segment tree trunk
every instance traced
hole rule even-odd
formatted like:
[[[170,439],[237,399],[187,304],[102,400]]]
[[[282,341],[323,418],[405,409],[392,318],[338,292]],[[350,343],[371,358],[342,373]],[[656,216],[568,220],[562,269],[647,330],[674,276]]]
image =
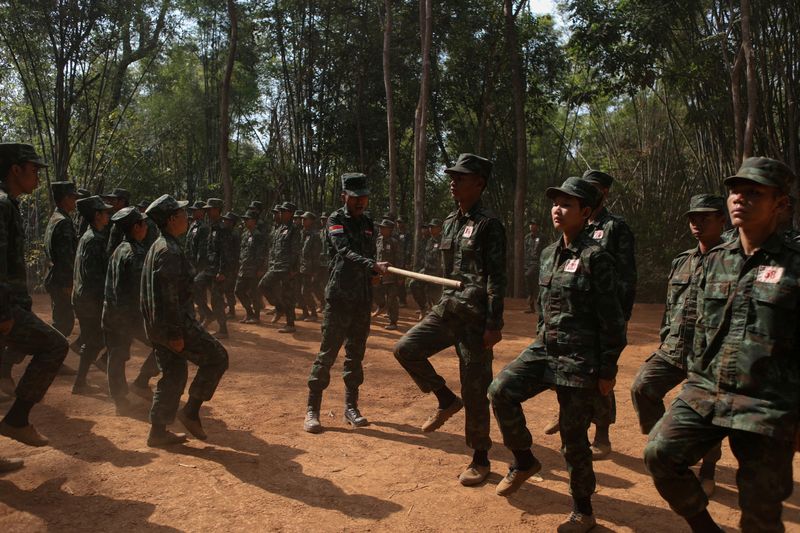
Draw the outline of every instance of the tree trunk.
[[[230,119],[229,108],[232,77],[238,37],[238,23],[235,0],[227,0],[227,9],[230,21],[229,47],[226,68],[220,91],[220,118],[219,155],[220,175],[223,187],[223,198],[225,211],[232,209],[232,197],[233,193],[232,180],[229,157],[229,141]]]
[[[431,61],[430,57],[432,34],[432,0],[420,0],[420,27],[422,58],[422,70],[419,99],[415,114],[414,147],[414,249],[413,265],[418,265],[419,237],[424,215],[424,201],[426,170],[426,156],[428,99],[430,90],[430,81]]]
[[[746,75],[747,97],[748,108],[743,143],[742,160],[753,155],[754,139],[756,125],[758,101],[758,83],[756,75],[756,68],[751,35],[751,15],[750,0],[741,0],[741,11],[742,45],[746,62]]]
[[[397,203],[398,189],[397,157],[396,134],[394,120],[393,93],[391,81],[391,64],[390,59],[392,23],[391,0],[385,0],[385,11],[383,53],[383,71],[386,101],[387,130],[388,142],[389,184],[389,212],[395,215],[399,215]]]
[[[511,75],[511,81],[514,104],[514,128],[516,160],[516,173],[514,202],[513,255],[513,293],[515,297],[522,297],[524,282],[523,274],[524,252],[525,218],[525,209],[527,189],[527,146],[525,112],[524,108],[525,100],[525,83],[518,41],[516,22],[512,0],[504,0],[506,42]]]

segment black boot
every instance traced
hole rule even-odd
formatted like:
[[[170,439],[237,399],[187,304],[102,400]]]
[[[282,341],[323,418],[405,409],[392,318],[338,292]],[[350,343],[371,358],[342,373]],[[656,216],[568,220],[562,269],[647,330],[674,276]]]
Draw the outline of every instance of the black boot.
[[[319,433],[323,430],[319,419],[319,414],[321,406],[322,396],[322,392],[309,391],[307,410],[303,427],[304,431],[311,433]]]
[[[367,426],[369,423],[367,419],[362,416],[358,408],[358,389],[347,389],[345,395],[345,405],[344,416],[345,422],[351,424],[354,428]]]

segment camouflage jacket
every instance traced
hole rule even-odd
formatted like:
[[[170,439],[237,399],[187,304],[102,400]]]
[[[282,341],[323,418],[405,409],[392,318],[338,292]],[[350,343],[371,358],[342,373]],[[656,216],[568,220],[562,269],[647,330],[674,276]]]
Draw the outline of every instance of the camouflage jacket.
[[[166,345],[169,340],[183,338],[184,329],[195,321],[192,294],[192,268],[177,239],[168,234],[163,234],[151,247],[146,255],[142,272],[140,292],[140,304],[146,333],[149,339],[155,343]]]
[[[431,237],[426,240],[424,251],[423,264],[422,272],[428,274],[436,276],[442,276],[442,260],[440,248],[441,246],[441,234],[438,238]]]
[[[45,233],[45,250],[51,265],[45,279],[45,288],[49,290],[53,288],[71,288],[73,283],[73,273],[77,244],[78,240],[72,218],[60,208],[56,208],[50,218]]]
[[[300,268],[300,273],[314,273],[318,270],[322,247],[322,243],[317,230],[302,231],[302,246]]]
[[[416,259],[413,266],[415,271],[421,271],[424,267],[424,262],[425,250],[427,246],[427,243],[430,238],[428,235],[428,237],[420,238],[416,244]],[[410,245],[410,250],[412,250],[408,264],[414,260],[413,252],[414,248],[413,244]]]
[[[105,280],[104,298],[102,316],[102,328],[107,331],[120,331],[141,329],[142,317],[140,307],[140,291],[141,275],[147,250],[142,243],[134,241],[125,236],[122,242],[116,247],[110,258]]]
[[[72,301],[74,307],[83,306],[88,309],[96,308],[98,312],[101,310],[104,297],[104,289],[108,260],[106,253],[107,238],[108,232],[99,231],[90,225],[80,239],[77,247],[74,270]]]
[[[270,251],[270,257],[269,270],[277,272],[297,272],[299,268],[301,253],[301,231],[291,220],[288,223],[277,226],[273,233],[272,245]]]
[[[188,257],[192,264],[198,272],[204,270],[207,264],[207,254],[209,227],[204,220],[192,222],[187,232],[186,243],[187,253]]]
[[[400,268],[407,268],[407,265],[410,265],[411,261],[412,244],[410,236],[408,233],[396,233],[395,235],[399,242],[401,247],[402,253],[398,259],[398,263],[394,265]]]
[[[565,246],[562,238],[544,249],[541,255],[541,267],[539,275],[539,303],[541,311],[538,318],[537,337],[529,349],[534,355],[547,362],[544,381],[556,385],[583,388],[595,388],[598,379],[615,379],[617,372],[617,361],[626,344],[625,321],[619,301],[615,296],[617,291],[615,263],[611,255],[586,235],[582,233],[577,240]]]
[[[448,315],[476,324],[482,324],[487,330],[502,330],[503,324],[504,297],[507,285],[506,264],[506,242],[505,229],[497,216],[479,201],[465,214],[456,209],[444,221],[440,247],[443,261],[443,272],[447,278],[463,281],[463,290],[444,288],[439,302],[432,310],[441,317]]]
[[[635,241],[633,233],[623,218],[612,214],[604,207],[598,214],[595,221],[587,225],[585,230],[588,236],[596,241],[611,254],[615,261],[618,279],[618,293],[626,321],[630,319],[635,299],[637,276],[635,256]]]
[[[800,409],[800,358],[796,349],[800,344],[800,246],[775,233],[751,257],[745,256],[739,239],[717,246],[707,256],[699,288],[697,321],[693,355],[688,362],[688,379],[679,397],[701,415],[710,418],[714,425],[752,432],[779,438],[793,438]]]
[[[9,286],[11,304],[30,310],[32,305],[32,300],[27,289],[27,278],[25,260],[25,238],[23,224],[19,208],[19,202],[10,196],[5,189],[5,183],[0,182],[0,283],[5,283]]]
[[[148,230],[146,235],[142,242],[142,246],[144,247],[145,251],[149,249],[151,245],[155,242],[161,234],[156,223],[152,219],[148,218],[145,220]]]
[[[544,242],[540,235],[534,237],[531,233],[527,233],[524,239],[524,271],[527,276],[538,276],[540,257]]]
[[[111,256],[118,245],[123,241],[124,237],[124,233],[120,227],[114,223],[108,231],[106,253],[107,257],[111,257]]]
[[[702,277],[703,255],[698,247],[682,252],[672,262],[669,278],[666,304],[662,320],[660,335],[661,343],[657,351],[660,357],[678,368],[685,369],[687,360],[692,354],[697,316],[697,302],[698,286]]]
[[[342,207],[331,214],[327,221],[327,228],[329,247],[332,252],[330,277],[326,289],[326,299],[366,305],[372,300],[372,290],[371,281],[374,274],[373,268],[375,264],[376,246],[373,221],[365,215],[357,218],[350,216],[347,212],[346,207]]]
[[[387,262],[396,267],[398,263],[402,261],[403,250],[400,241],[394,236],[385,237],[378,235],[376,242],[376,260],[379,262]],[[398,282],[397,276],[391,273],[387,273],[382,276],[381,284],[393,284]]]
[[[257,227],[251,232],[246,230],[241,242],[239,261],[239,268],[238,277],[244,279],[257,277],[257,276],[263,265],[263,255],[266,244],[266,237]]]
[[[236,274],[237,268],[236,263],[238,259],[234,249],[232,231],[224,226],[224,222],[220,219],[215,223],[210,224],[207,242],[207,263],[204,271],[208,276],[213,278],[219,274],[227,276],[232,276]]]

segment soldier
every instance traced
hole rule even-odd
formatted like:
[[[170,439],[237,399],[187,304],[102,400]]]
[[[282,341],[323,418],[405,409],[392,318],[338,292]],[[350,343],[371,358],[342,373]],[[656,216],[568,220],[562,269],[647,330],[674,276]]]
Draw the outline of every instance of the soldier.
[[[383,328],[396,331],[399,317],[398,284],[400,283],[396,275],[387,273],[381,276],[380,284],[376,286],[378,297],[378,303],[379,309],[387,309],[390,323]],[[403,251],[400,241],[393,234],[395,223],[386,217],[379,225],[380,234],[376,243],[376,257],[378,262],[382,262],[392,265],[401,264]]]
[[[188,202],[179,202],[168,195],[162,195],[149,206],[145,213],[158,224],[161,236],[148,251],[143,268],[140,300],[146,334],[153,345],[162,375],[156,386],[150,414],[151,427],[147,442],[148,446],[161,447],[186,442],[186,434],[169,432],[166,428],[176,417],[192,435],[201,440],[208,439],[199,417],[199,411],[202,403],[211,399],[228,365],[228,354],[224,347],[197,322],[194,313],[191,287],[192,281],[191,267],[178,241],[188,228],[188,218],[184,208]],[[187,360],[193,362],[198,368],[189,390],[189,397],[183,409],[177,411],[188,377]]]
[[[79,353],[80,361],[75,383],[72,390],[72,394],[90,394],[99,392],[101,388],[87,383],[87,376],[90,367],[104,346],[101,320],[103,305],[105,280],[108,263],[106,237],[108,233],[106,227],[109,223],[112,206],[103,202],[100,196],[93,196],[77,201],[77,208],[89,223],[89,227],[79,240],[75,260],[72,302],[81,329]]]
[[[130,194],[126,189],[120,188],[116,188],[110,193],[100,195],[103,201],[112,206],[111,215],[130,205]],[[115,249],[123,239],[122,231],[116,228],[116,226],[112,226],[106,233],[107,243],[106,254],[109,258]]]
[[[203,200],[197,200],[188,209],[192,220],[186,236],[186,253],[194,274],[194,282],[192,286],[194,303],[198,313],[198,320],[202,323],[212,314],[208,306],[207,285],[204,281],[205,270],[207,263],[207,251],[209,227],[206,220],[207,205]]]
[[[687,361],[688,379],[670,408],[652,430],[644,453],[645,463],[662,498],[697,532],[721,531],[707,511],[708,499],[690,467],[726,438],[738,462],[737,481],[741,511],[740,526],[743,532],[783,531],[782,502],[793,492],[792,459],[800,441],[800,360],[797,356],[800,326],[800,246],[777,232],[781,211],[787,208],[789,192],[796,177],[784,163],[768,158],[753,157],[745,160],[736,174],[726,179],[728,211],[734,226],[738,228],[738,238],[713,249],[706,255],[698,292],[694,348]]]
[[[223,203],[221,199],[211,197],[207,202],[207,213],[209,221],[209,230],[206,255],[207,261],[202,276],[198,274],[202,286],[211,293],[211,317],[206,317],[206,324],[213,318],[218,324],[218,329],[213,335],[219,339],[228,339],[227,320],[225,309],[224,281],[234,259],[225,251],[229,251],[226,241],[228,232],[225,227],[221,214]]]
[[[263,262],[263,250],[266,245],[266,237],[258,228],[259,213],[254,210],[248,210],[244,216],[245,232],[241,244],[238,276],[236,280],[236,294],[247,314],[240,322],[250,324],[255,324],[260,322],[256,307],[257,303],[252,299],[255,293],[259,299],[261,297],[257,290],[258,279],[258,273]]]
[[[617,296],[615,262],[609,253],[584,232],[587,220],[600,199],[600,192],[586,181],[572,176],[559,187],[548,188],[545,195],[553,201],[551,212],[554,228],[562,234],[561,238],[542,252],[539,279],[541,287],[537,336],[533,343],[499,373],[488,389],[492,407],[505,444],[514,454],[514,462],[496,490],[498,495],[508,496],[517,491],[527,479],[541,469],[541,464],[531,453],[532,439],[527,427],[521,403],[554,387],[557,394],[563,454],[566,461],[574,510],[558,528],[559,532],[586,532],[597,524],[590,501],[596,485],[592,462],[592,453],[587,435],[593,413],[594,397],[598,394],[607,395],[614,386],[619,356],[626,344],[624,315]]]
[[[442,225],[441,220],[433,218],[427,225],[429,236],[425,241],[422,259],[422,268],[420,272],[436,276],[442,276],[441,252],[440,248]],[[422,312],[423,316],[440,300],[442,291],[441,286],[417,280],[411,280],[410,285],[410,289],[415,301],[423,303],[419,306],[424,308]]]
[[[74,183],[65,181],[51,183],[51,191],[56,207],[48,223],[45,233],[45,250],[51,264],[45,279],[44,286],[51,298],[52,310],[52,326],[67,338],[72,333],[75,319],[71,301],[73,274],[78,237],[70,214],[75,210],[78,196]]]
[[[658,350],[649,357],[641,367],[631,387],[632,402],[638,416],[642,433],[648,434],[665,412],[663,398],[671,390],[686,379],[686,364],[691,355],[694,338],[694,329],[697,318],[697,295],[704,258],[710,250],[722,242],[721,234],[726,222],[725,201],[722,197],[709,194],[699,194],[691,198],[689,210],[685,214],[689,221],[689,229],[699,245],[680,254],[673,260],[669,278],[667,300],[660,333],[661,343]],[[721,455],[721,449],[718,445],[707,454],[700,469],[701,486],[708,497],[713,494],[715,486],[715,466]]]
[[[32,300],[27,289],[25,258],[25,236],[18,198],[23,194],[31,194],[39,183],[38,170],[46,165],[30,144],[0,143],[0,240],[4,245],[0,250],[0,282],[8,286],[8,296],[4,320],[0,321],[0,335],[5,346],[17,353],[30,354],[32,358],[14,391],[16,399],[0,423],[0,434],[31,446],[43,446],[49,443],[29,422],[29,414],[34,405],[42,400],[62,364],[68,350],[68,343],[62,334],[39,319],[32,311]]]
[[[5,344],[5,339],[13,327],[14,321],[12,314],[11,294],[10,287],[4,283],[0,283],[0,344]],[[24,461],[19,458],[14,458],[0,457],[0,473],[7,473],[21,469],[24,465]]]
[[[147,250],[155,241],[160,235],[157,225],[148,217],[144,219],[147,226],[147,233],[142,242],[142,246]],[[144,214],[150,203],[146,200],[142,200],[137,206],[138,211],[143,214]]]
[[[403,336],[395,346],[394,355],[424,393],[434,392],[439,406],[421,427],[424,432],[435,431],[464,406],[466,417],[465,435],[467,447],[474,449],[472,461],[458,478],[463,486],[476,485],[485,480],[490,470],[488,451],[491,446],[489,431],[490,418],[487,391],[492,378],[493,346],[502,339],[504,297],[506,289],[506,243],[505,230],[500,219],[482,204],[481,197],[491,175],[492,161],[472,154],[461,154],[456,164],[445,171],[450,177],[450,192],[459,207],[445,219],[440,250],[442,254],[445,275],[464,284],[463,291],[446,288],[439,302],[426,317]],[[448,388],[443,377],[437,374],[429,360],[431,356],[453,345],[459,358],[462,400]]]
[[[368,420],[362,416],[358,408],[359,389],[364,380],[362,364],[370,326],[370,310],[372,298],[372,280],[375,275],[386,273],[388,264],[375,261],[375,239],[373,222],[364,214],[369,200],[369,189],[366,175],[357,173],[347,173],[341,176],[343,206],[330,215],[327,228],[332,254],[331,276],[326,289],[320,350],[312,366],[308,380],[309,394],[304,430],[311,433],[322,432],[319,416],[323,393],[330,383],[330,370],[343,343],[345,347],[343,378],[346,387],[344,416],[345,422],[354,427],[368,426]]]
[[[108,353],[107,371],[109,394],[115,404],[117,415],[128,416],[132,414],[125,369],[126,363],[130,358],[130,347],[134,338],[150,346],[144,331],[140,303],[140,288],[142,268],[147,251],[144,244],[149,228],[145,221],[148,217],[134,207],[125,207],[112,216],[111,221],[122,233],[123,239],[111,255],[105,281],[103,306],[101,322]],[[149,401],[153,398],[148,381],[160,373],[152,349],[133,384],[135,394]]]
[[[238,225],[240,219],[239,215],[229,211],[223,218],[224,223],[227,233],[225,242],[226,248],[226,253],[231,259],[228,263],[228,269],[225,273],[225,279],[223,283],[224,288],[225,302],[228,309],[227,318],[235,318],[235,288],[236,280],[239,268],[239,261],[241,242],[241,233],[239,232]]]
[[[401,260],[396,266],[405,269],[411,264],[410,254],[413,246],[413,240],[407,231],[405,220],[402,216],[398,216],[396,220],[396,236],[400,242],[402,251]],[[407,307],[407,294],[405,281],[400,278],[398,285],[398,295],[400,307]]]
[[[269,270],[259,282],[259,288],[270,303],[275,306],[275,316],[274,323],[282,315],[286,317],[286,325],[277,331],[281,333],[295,333],[295,286],[301,252],[300,232],[298,228],[292,221],[292,214],[297,207],[289,201],[282,203],[279,209],[280,223],[274,230],[272,244],[270,251],[270,261]]]
[[[314,289],[315,279],[318,274],[322,244],[319,233],[315,227],[316,216],[310,212],[305,212],[302,217],[303,221],[301,263],[300,261],[301,305],[303,314],[300,320],[314,322],[318,321],[317,310],[317,304],[314,297]]]
[[[539,223],[531,219],[529,227],[531,232],[525,236],[524,249],[524,266],[525,278],[528,291],[528,308],[523,311],[526,313],[535,313],[538,296],[539,285],[538,281],[539,275],[539,258],[543,245],[543,241],[539,235]]]
[[[293,217],[293,221],[294,225],[298,227],[298,229],[302,229],[303,224],[302,220],[303,211],[297,208],[294,212]]]
[[[88,223],[84,217],[80,215],[76,208],[76,223],[77,233],[78,239],[83,235],[88,227]],[[78,195],[78,199],[87,198],[93,194],[88,190],[84,188],[77,188]]]
[[[418,307],[417,317],[420,321],[424,318],[430,309],[424,282],[419,282],[412,279],[409,283],[409,289]],[[417,245],[418,250],[416,262],[414,266],[416,272],[423,272],[425,267],[425,250],[428,249],[428,242],[430,238],[430,228],[429,223],[424,222],[421,226],[419,239]]]

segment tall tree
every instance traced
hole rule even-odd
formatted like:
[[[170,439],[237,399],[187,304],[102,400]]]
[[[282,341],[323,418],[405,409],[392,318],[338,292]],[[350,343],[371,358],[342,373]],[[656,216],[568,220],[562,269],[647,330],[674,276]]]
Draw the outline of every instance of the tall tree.
[[[430,90],[431,64],[432,18],[432,0],[419,0],[419,9],[422,69],[418,103],[415,112],[414,141],[414,238],[414,264],[418,264],[419,238],[424,215],[425,183],[427,164],[427,127],[428,105]]]
[[[233,187],[229,156],[230,128],[230,115],[229,110],[230,104],[231,82],[235,63],[235,59],[238,37],[238,21],[236,9],[236,4],[234,0],[227,0],[227,8],[230,24],[228,53],[225,72],[222,82],[220,93],[220,132],[219,147],[220,173],[223,186],[223,199],[226,211],[232,209]]]
[[[392,12],[392,0],[385,0],[383,54],[383,72],[386,100],[386,111],[388,146],[389,185],[388,200],[390,213],[398,214],[397,205],[398,184],[396,131],[394,119],[394,109],[392,83],[391,54]]]

